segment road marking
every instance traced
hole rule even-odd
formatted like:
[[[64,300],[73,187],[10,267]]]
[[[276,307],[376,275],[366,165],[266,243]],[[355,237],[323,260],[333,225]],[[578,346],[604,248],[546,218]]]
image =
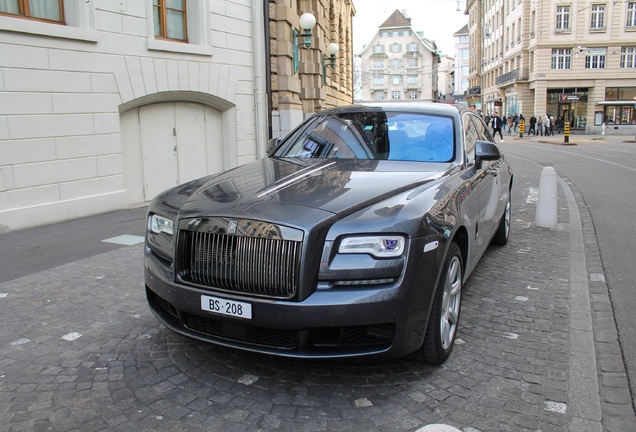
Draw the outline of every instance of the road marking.
[[[109,243],[124,245],[129,246],[135,245],[144,242],[144,237],[136,235],[126,234],[102,240],[102,242]]]

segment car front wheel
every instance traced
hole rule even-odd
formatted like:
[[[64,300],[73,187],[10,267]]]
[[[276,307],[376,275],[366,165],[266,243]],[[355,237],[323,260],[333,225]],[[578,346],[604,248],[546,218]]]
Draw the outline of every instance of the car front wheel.
[[[463,271],[462,254],[456,243],[451,243],[444,262],[441,276],[437,286],[424,341],[418,356],[422,360],[430,364],[441,364],[450,356],[457,334],[461,305]]]

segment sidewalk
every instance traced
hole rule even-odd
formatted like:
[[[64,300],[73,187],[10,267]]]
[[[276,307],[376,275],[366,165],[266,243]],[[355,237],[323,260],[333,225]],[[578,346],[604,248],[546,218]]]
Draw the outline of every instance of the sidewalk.
[[[204,344],[174,334],[161,326],[148,310],[143,287],[143,244],[133,243],[90,256],[78,255],[57,266],[33,271],[0,283],[0,427],[3,432],[34,431],[212,431],[448,431],[451,427],[464,432],[517,431],[636,431],[636,422],[610,309],[603,270],[590,216],[575,186],[559,180],[558,227],[551,229],[537,228],[534,223],[540,166],[510,157],[515,174],[511,239],[506,247],[490,247],[465,286],[459,334],[454,352],[442,367],[425,366],[406,359],[389,362],[340,363],[295,361],[251,354]],[[129,235],[143,233],[143,211],[111,214],[47,227],[47,235],[31,230],[12,233],[14,245],[37,244],[45,251],[55,247],[58,232],[73,232],[77,250],[84,250],[88,243]],[[125,220],[120,232],[104,231],[104,239],[95,238],[94,227],[109,227],[114,220]],[[43,257],[23,253],[24,268]]]

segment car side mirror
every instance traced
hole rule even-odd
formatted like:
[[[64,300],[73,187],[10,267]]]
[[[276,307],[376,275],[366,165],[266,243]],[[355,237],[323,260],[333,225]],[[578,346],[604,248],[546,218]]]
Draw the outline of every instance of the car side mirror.
[[[270,139],[266,148],[266,154],[269,155],[273,152],[273,151],[279,144],[282,140],[280,137],[278,137]]]
[[[481,166],[481,162],[485,160],[497,160],[501,158],[501,154],[496,144],[492,142],[484,141],[477,141],[475,145],[475,154],[476,164],[479,169]]]

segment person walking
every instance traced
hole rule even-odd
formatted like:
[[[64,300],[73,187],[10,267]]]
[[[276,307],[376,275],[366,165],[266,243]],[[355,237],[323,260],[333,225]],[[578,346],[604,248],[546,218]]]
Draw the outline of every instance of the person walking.
[[[544,135],[543,128],[543,120],[541,116],[540,115],[537,119],[537,132],[542,136]]]
[[[546,114],[543,119],[544,133],[544,134],[546,137],[550,135],[550,118],[548,114]]]
[[[498,113],[494,113],[494,114],[491,121],[492,122],[493,134],[493,138],[495,138],[497,132],[498,132],[500,136],[501,142],[504,142],[503,136],[502,134],[503,120],[499,115]]]
[[[532,134],[535,136],[537,135],[536,132],[536,127],[537,119],[535,116],[535,114],[533,114],[530,118],[529,123],[528,136]]]
[[[553,137],[554,135],[555,120],[553,116],[550,116],[550,133]]]
[[[508,135],[512,135],[514,133],[514,129],[515,125],[514,126],[514,121],[513,117],[509,116],[508,115],[507,125]]]

